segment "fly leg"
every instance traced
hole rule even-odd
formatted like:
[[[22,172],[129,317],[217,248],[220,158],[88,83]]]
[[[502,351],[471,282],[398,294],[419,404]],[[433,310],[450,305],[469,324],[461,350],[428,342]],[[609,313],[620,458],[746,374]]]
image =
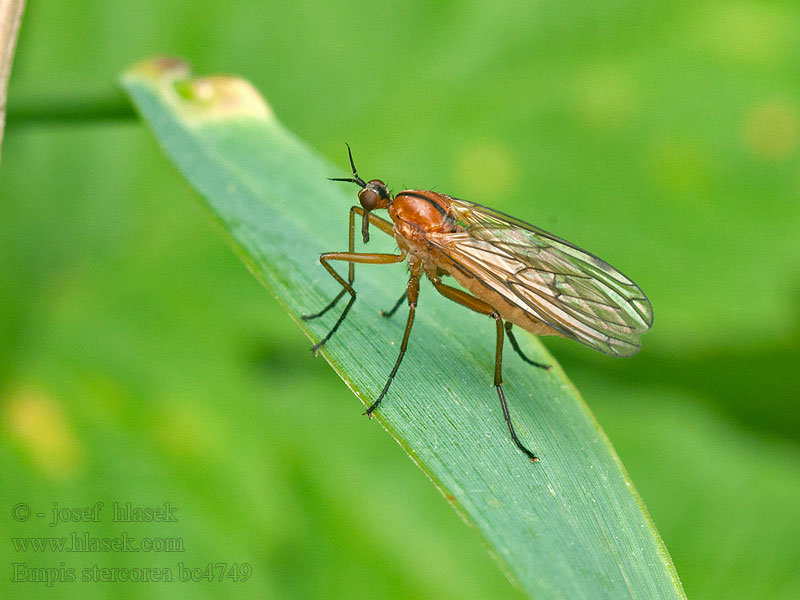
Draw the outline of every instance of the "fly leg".
[[[335,279],[342,285],[343,289],[337,298],[346,293],[350,293],[350,298],[344,310],[330,331],[318,342],[312,348],[312,352],[316,355],[320,347],[324,345],[336,331],[347,315],[356,299],[356,293],[350,282],[341,277],[330,264],[330,260],[342,260],[350,263],[351,274],[354,263],[373,264],[389,264],[401,262],[406,258],[405,252],[399,255],[344,252],[333,252],[320,255],[320,262],[331,275]],[[321,315],[313,315],[305,318],[307,320]],[[323,313],[328,310],[331,306],[325,308]]]
[[[380,315],[386,318],[391,318],[399,308],[404,301],[405,301],[408,296],[408,291],[406,290],[397,301],[393,307],[388,311],[382,311],[384,310],[378,311]]]
[[[513,348],[522,359],[527,363],[533,366],[547,370],[551,370],[552,366],[534,361],[530,359],[522,352],[512,331],[512,323],[506,320],[505,325],[505,330],[509,340]]]
[[[364,414],[371,418],[374,410],[378,407],[388,390],[397,372],[405,354],[411,330],[414,320],[417,303],[419,288],[419,274],[415,274],[416,269],[412,269],[412,273],[410,277],[404,297],[408,298],[409,312],[407,322],[398,357],[394,366],[384,387],[378,397],[368,408]],[[396,305],[392,311],[398,309]]]
[[[354,206],[350,208],[349,219],[349,236],[348,253],[354,253],[354,243],[355,213],[363,217],[364,211],[363,207],[359,206]],[[343,287],[339,294],[326,306],[318,312],[313,314],[300,316],[304,320],[311,320],[322,316],[335,306],[348,291],[346,287]],[[370,212],[368,220],[382,231],[390,235],[393,235],[392,223]],[[354,279],[354,263],[350,262],[348,269],[348,284],[352,286]]]
[[[502,356],[504,337],[504,328],[503,321],[496,309],[487,303],[459,289],[443,284],[437,276],[431,280],[437,291],[449,299],[478,313],[490,316],[496,321],[496,350],[494,382],[501,405],[502,411],[512,439],[515,444],[528,458],[532,462],[538,462],[538,457],[525,447],[519,439],[514,429],[502,385]]]

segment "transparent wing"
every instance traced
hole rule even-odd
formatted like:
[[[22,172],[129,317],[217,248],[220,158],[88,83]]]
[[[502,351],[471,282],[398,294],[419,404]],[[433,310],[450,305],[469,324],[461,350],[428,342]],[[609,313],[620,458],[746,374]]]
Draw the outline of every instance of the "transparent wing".
[[[534,226],[487,207],[448,197],[461,231],[447,234],[427,234],[426,239],[461,271],[502,296],[509,302],[568,337],[602,352],[617,356],[631,356],[641,348],[639,336],[651,327],[653,320],[652,307],[642,290],[626,276],[601,259],[564,240]]]

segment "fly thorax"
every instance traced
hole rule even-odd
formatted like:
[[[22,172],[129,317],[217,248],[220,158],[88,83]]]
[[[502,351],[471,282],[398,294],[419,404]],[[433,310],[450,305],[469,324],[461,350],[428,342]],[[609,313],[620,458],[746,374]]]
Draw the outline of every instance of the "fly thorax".
[[[393,200],[390,213],[395,221],[401,221],[409,225],[408,231],[417,230],[423,234],[430,233],[440,233],[451,232],[455,230],[455,220],[452,214],[449,200],[444,196],[435,192],[418,190],[408,190],[399,193]]]

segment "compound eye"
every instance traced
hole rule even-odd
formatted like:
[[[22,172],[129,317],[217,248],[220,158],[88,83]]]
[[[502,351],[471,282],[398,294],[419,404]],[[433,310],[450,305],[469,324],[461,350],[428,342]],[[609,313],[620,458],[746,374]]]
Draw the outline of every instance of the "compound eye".
[[[377,192],[369,187],[366,187],[359,191],[358,196],[360,203],[365,210],[370,211],[375,209],[378,203],[379,196]]]

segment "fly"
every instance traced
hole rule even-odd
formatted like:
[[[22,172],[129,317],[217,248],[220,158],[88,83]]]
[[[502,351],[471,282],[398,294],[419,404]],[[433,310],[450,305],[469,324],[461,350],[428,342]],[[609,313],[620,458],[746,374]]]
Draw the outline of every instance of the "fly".
[[[410,308],[399,354],[382,391],[364,413],[370,417],[383,400],[404,358],[415,316],[421,278],[425,275],[440,294],[462,306],[492,318],[496,325],[494,384],[513,443],[534,463],[539,459],[517,438],[502,385],[502,353],[505,334],[516,352],[529,365],[548,370],[552,367],[526,358],[512,331],[513,324],[536,335],[555,335],[567,337],[611,356],[631,356],[640,350],[640,336],[652,327],[653,313],[649,300],[636,284],[602,259],[537,227],[490,208],[428,190],[404,190],[392,196],[383,180],[364,181],[358,174],[348,144],[348,152],[353,178],[330,178],[359,185],[359,204],[350,209],[348,251],[322,253],[319,261],[343,289],[322,311],[301,317],[307,321],[323,316],[349,293],[349,301],[333,327],[312,349],[315,354],[339,328],[355,301],[354,264],[391,264],[409,260],[410,275],[405,292],[385,316],[390,318],[405,300]],[[370,224],[395,239],[400,254],[358,253],[354,251],[355,214],[361,216],[362,242],[368,243]],[[349,266],[346,280],[331,265],[331,261],[346,261]],[[441,282],[444,275],[451,275],[463,289]],[[372,213],[386,208],[391,222]]]

